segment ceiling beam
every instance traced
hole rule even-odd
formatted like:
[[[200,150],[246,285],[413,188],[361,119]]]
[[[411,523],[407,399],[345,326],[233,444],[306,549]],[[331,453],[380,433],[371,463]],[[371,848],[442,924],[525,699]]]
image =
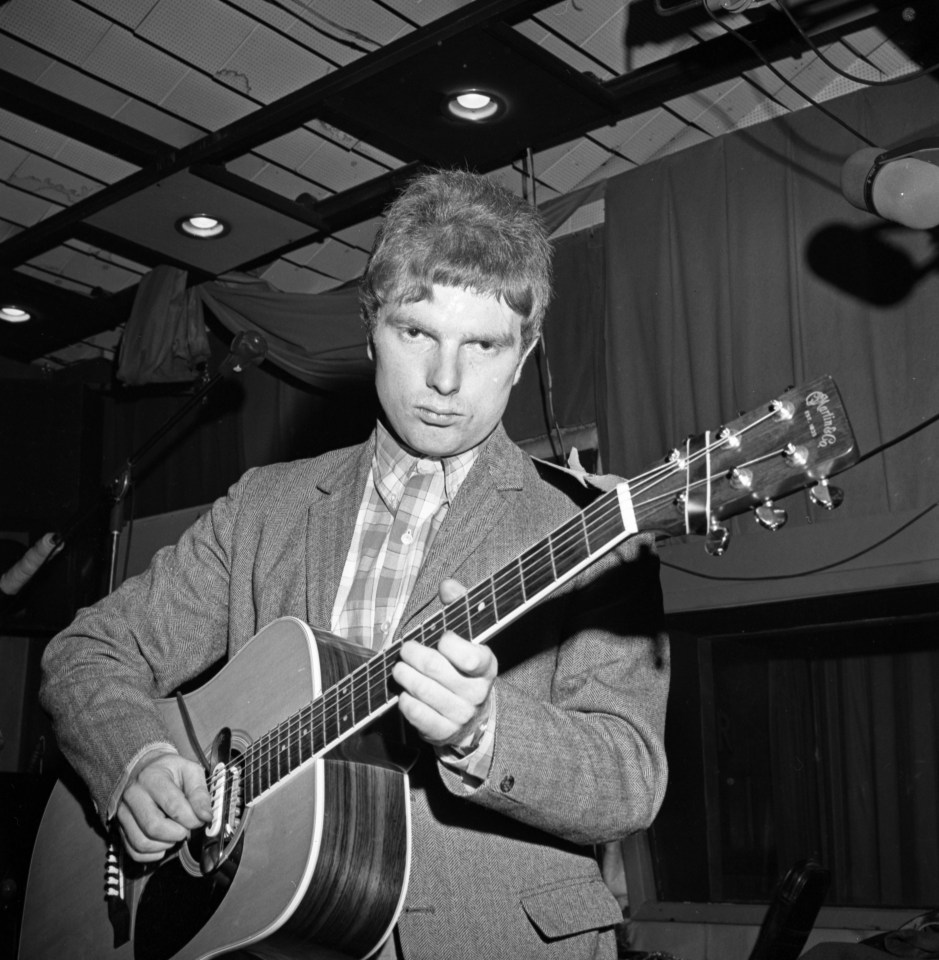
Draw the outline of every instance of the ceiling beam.
[[[0,107],[16,115],[140,167],[146,166],[157,155],[168,149],[168,144],[69,99],[0,69]]]

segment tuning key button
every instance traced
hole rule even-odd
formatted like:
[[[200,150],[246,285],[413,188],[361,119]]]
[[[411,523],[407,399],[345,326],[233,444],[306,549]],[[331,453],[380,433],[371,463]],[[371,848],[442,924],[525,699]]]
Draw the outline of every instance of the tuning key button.
[[[790,443],[784,449],[783,454],[786,461],[789,465],[801,467],[807,463],[809,456],[807,447]]]
[[[767,500],[760,506],[755,508],[754,511],[757,522],[764,528],[774,531],[784,526],[788,519],[788,515],[785,509],[774,507],[772,500]]]
[[[833,510],[840,506],[844,500],[844,494],[843,490],[837,487],[829,486],[827,480],[822,480],[809,490],[809,496],[813,502],[827,510]]]
[[[708,554],[712,556],[718,557],[722,556],[729,544],[730,538],[730,531],[725,526],[714,523],[710,528],[706,537],[705,548]]]
[[[753,472],[748,468],[741,467],[739,468],[734,468],[728,475],[730,486],[735,489],[742,490],[748,490],[752,488],[753,482]]]

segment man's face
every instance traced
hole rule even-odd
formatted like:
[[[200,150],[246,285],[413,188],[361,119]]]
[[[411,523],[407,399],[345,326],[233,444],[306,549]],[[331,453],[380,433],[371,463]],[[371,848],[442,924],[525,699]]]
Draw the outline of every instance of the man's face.
[[[376,385],[379,399],[389,424],[403,443],[418,454],[433,457],[453,456],[478,444],[490,434],[502,417],[513,385],[518,381],[525,356],[521,348],[521,318],[502,301],[461,288],[434,285],[430,299],[381,307],[368,353],[376,363]]]

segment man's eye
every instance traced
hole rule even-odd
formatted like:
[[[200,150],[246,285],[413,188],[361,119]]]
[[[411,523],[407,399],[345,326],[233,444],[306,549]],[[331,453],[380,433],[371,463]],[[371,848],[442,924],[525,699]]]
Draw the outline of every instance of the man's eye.
[[[411,339],[418,339],[422,335],[422,331],[419,328],[409,327],[404,329],[404,334],[406,338]]]
[[[492,352],[495,348],[495,343],[492,341],[484,340],[480,340],[475,342],[479,349],[484,352]]]

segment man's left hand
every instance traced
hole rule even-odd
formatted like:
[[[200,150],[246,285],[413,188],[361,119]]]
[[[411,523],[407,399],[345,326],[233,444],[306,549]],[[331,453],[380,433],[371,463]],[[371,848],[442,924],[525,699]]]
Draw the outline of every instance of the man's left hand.
[[[399,707],[403,715],[426,741],[437,747],[451,746],[462,750],[474,744],[491,711],[492,688],[499,669],[496,659],[489,647],[472,643],[451,632],[446,632],[435,649],[413,641],[402,644],[400,659],[393,669],[393,677],[402,689],[399,699]],[[454,579],[443,580],[440,589],[440,598],[445,604],[456,600],[467,591]]]

